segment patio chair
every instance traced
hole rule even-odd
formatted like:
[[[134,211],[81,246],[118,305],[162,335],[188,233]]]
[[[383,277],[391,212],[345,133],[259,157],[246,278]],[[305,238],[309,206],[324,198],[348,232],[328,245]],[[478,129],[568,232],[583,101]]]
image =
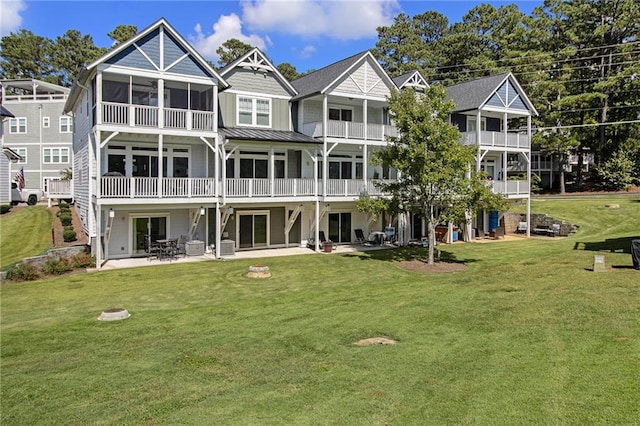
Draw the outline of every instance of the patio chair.
[[[152,241],[150,235],[145,235],[144,241],[145,249],[147,253],[147,259],[150,260],[154,257],[159,260],[161,256],[161,251],[162,249],[160,244],[154,241]]]
[[[186,248],[187,236],[185,235],[181,235],[177,241],[175,252],[176,256],[181,254],[184,258],[186,255]]]
[[[368,242],[365,238],[364,234],[362,229],[354,229],[355,236],[356,242],[357,244],[364,245]]]
[[[517,227],[516,229],[516,233],[526,233],[527,229],[527,222],[519,222]]]
[[[327,240],[324,231],[319,231],[319,244],[321,249]],[[307,243],[307,247],[313,249],[315,248],[315,239],[313,238],[309,238]],[[337,249],[337,244],[334,242],[332,242],[332,246],[333,250]]]

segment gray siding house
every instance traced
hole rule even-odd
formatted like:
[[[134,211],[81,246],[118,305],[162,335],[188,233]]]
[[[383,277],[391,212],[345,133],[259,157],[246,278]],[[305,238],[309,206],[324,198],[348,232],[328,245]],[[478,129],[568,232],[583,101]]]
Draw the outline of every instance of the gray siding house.
[[[73,163],[72,139],[73,135],[73,117],[62,112],[70,89],[35,79],[18,79],[16,80],[2,80],[2,95],[3,103],[15,116],[3,121],[4,145],[19,154],[22,159],[11,164],[12,175],[22,168],[24,171],[26,188],[40,190],[44,195],[49,189],[49,181],[61,179],[61,171],[71,168]]]

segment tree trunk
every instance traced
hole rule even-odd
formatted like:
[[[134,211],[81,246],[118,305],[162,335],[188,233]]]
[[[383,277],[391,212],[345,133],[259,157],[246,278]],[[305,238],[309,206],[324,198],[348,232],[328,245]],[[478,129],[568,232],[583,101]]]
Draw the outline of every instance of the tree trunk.
[[[560,184],[560,194],[565,194],[565,175],[564,166],[566,161],[565,160],[565,155],[560,155],[558,161],[559,174]]]
[[[576,182],[577,190],[580,191],[582,190],[582,186],[583,174],[582,166],[583,162],[584,154],[582,147],[582,145],[579,145],[577,152],[578,150],[577,158],[578,166],[576,178]]]
[[[433,211],[433,206],[429,206],[431,207],[425,213],[425,218],[427,230],[428,244],[428,264],[430,265],[434,264],[435,255],[435,244],[436,240],[435,235],[435,223]]]

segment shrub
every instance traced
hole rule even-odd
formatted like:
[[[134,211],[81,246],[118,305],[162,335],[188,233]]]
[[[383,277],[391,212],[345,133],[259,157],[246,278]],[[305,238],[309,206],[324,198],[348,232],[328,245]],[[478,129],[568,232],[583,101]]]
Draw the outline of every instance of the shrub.
[[[594,173],[598,181],[605,189],[612,190],[620,190],[627,189],[633,183],[632,173],[634,164],[625,151],[616,151],[603,165],[594,167]]]
[[[61,210],[65,209],[68,210],[69,208],[69,204],[63,201],[62,200],[59,204],[59,209]]]
[[[61,214],[59,218],[63,226],[70,226],[72,223],[72,219],[70,214]]]
[[[46,274],[53,275],[59,275],[74,269],[71,263],[67,258],[61,257],[60,258],[54,257],[50,257],[45,263],[42,268],[42,272]]]
[[[76,232],[73,230],[65,230],[63,233],[63,238],[65,242],[68,242],[75,241],[77,236]]]
[[[7,279],[15,281],[30,281],[38,279],[40,275],[38,268],[33,265],[29,263],[21,262],[11,268],[7,271]]]
[[[95,267],[95,258],[88,253],[84,253],[75,255],[71,258],[71,263],[74,269],[78,268]]]
[[[11,208],[11,206],[9,205],[0,205],[0,214],[4,214],[9,212]]]
[[[65,231],[70,230],[74,230],[74,227],[71,225],[67,226],[64,226],[63,229]]]

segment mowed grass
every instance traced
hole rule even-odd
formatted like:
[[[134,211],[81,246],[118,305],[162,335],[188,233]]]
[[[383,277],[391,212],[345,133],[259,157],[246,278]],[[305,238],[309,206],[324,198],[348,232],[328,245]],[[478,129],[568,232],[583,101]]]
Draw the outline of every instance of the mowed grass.
[[[44,252],[51,247],[51,238],[52,216],[49,210],[42,206],[21,206],[12,208],[11,212],[0,216],[0,270],[4,270],[8,266],[24,258],[38,255]]]
[[[3,424],[417,424],[636,424],[640,418],[640,272],[632,269],[627,240],[640,237],[640,200],[633,197],[536,201],[532,211],[548,213],[581,225],[579,233],[572,237],[444,246],[444,257],[468,263],[465,273],[424,275],[399,269],[396,261],[425,254],[419,249],[350,254],[315,255],[263,259],[274,275],[261,281],[244,277],[251,260],[170,265],[76,275],[30,283],[2,285],[1,408]],[[133,314],[128,320],[106,323],[95,319],[109,307],[125,307]],[[397,346],[354,346],[358,339],[383,335],[398,340]],[[605,254],[608,271],[602,274],[590,271],[594,254]],[[621,205],[616,209],[604,207],[612,202]]]

